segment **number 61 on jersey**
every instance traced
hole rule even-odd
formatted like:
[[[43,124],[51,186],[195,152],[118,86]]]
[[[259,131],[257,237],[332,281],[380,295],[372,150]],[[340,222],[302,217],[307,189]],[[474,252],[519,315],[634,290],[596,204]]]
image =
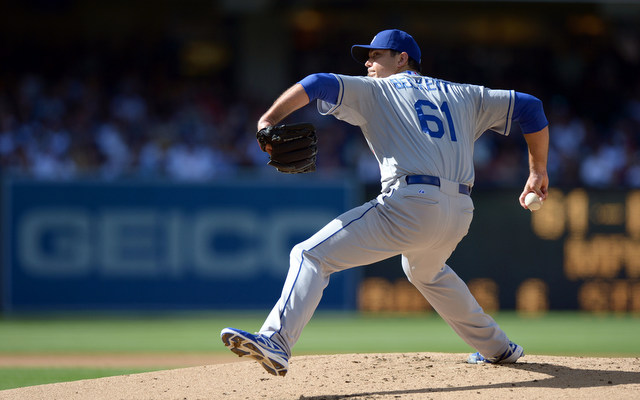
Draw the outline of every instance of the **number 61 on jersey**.
[[[446,101],[439,107],[433,103],[427,100],[422,99],[417,101],[414,105],[421,126],[421,130],[434,138],[442,138],[445,132],[443,120],[438,116],[433,114],[425,113],[425,108],[437,111],[439,110],[444,113],[452,141],[455,142],[457,141],[455,129],[449,107]],[[428,122],[432,122],[431,126]]]

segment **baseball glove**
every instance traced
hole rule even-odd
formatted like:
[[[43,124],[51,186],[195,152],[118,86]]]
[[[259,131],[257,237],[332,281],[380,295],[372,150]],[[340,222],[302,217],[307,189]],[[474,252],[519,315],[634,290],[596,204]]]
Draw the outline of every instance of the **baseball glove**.
[[[268,152],[270,156],[270,160],[267,164],[274,167],[279,171],[285,173],[306,173],[316,171],[317,138],[315,128],[311,123],[299,123],[297,124],[270,126],[262,129],[257,132],[256,136],[262,151]],[[270,149],[266,146],[270,144]]]

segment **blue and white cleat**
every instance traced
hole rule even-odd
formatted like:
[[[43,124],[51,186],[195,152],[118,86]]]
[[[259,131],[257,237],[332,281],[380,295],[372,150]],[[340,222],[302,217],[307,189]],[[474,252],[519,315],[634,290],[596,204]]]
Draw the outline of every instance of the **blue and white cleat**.
[[[283,349],[269,338],[258,333],[252,334],[245,331],[233,328],[226,328],[221,331],[221,338],[223,343],[227,347],[234,353],[241,357],[246,356],[253,358],[261,364],[266,371],[275,376],[285,376],[288,371],[288,355]]]
[[[467,362],[471,364],[480,364],[484,363],[497,364],[508,364],[515,363],[519,358],[524,356],[524,351],[522,347],[510,341],[508,349],[502,354],[498,356],[487,358],[483,356],[478,352],[469,355]]]

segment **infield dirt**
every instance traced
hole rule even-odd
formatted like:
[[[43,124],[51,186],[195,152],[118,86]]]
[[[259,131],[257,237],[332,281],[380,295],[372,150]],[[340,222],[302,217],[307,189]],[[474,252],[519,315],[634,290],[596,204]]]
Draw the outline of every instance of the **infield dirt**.
[[[640,399],[640,358],[588,358],[527,355],[516,364],[506,366],[465,364],[466,354],[420,353],[404,354],[348,354],[293,357],[290,362],[290,370],[286,377],[275,377],[268,374],[253,360],[215,364],[213,359],[208,365],[89,380],[44,385],[0,391],[0,400],[67,399],[257,399],[335,400],[342,399],[496,399]]]

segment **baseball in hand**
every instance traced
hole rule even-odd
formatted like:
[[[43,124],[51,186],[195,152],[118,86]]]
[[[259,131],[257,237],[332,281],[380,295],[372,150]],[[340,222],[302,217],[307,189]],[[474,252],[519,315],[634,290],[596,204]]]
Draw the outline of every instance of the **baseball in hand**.
[[[537,194],[533,192],[529,192],[526,196],[524,201],[529,210],[534,211],[539,210],[542,206],[542,202]]]

